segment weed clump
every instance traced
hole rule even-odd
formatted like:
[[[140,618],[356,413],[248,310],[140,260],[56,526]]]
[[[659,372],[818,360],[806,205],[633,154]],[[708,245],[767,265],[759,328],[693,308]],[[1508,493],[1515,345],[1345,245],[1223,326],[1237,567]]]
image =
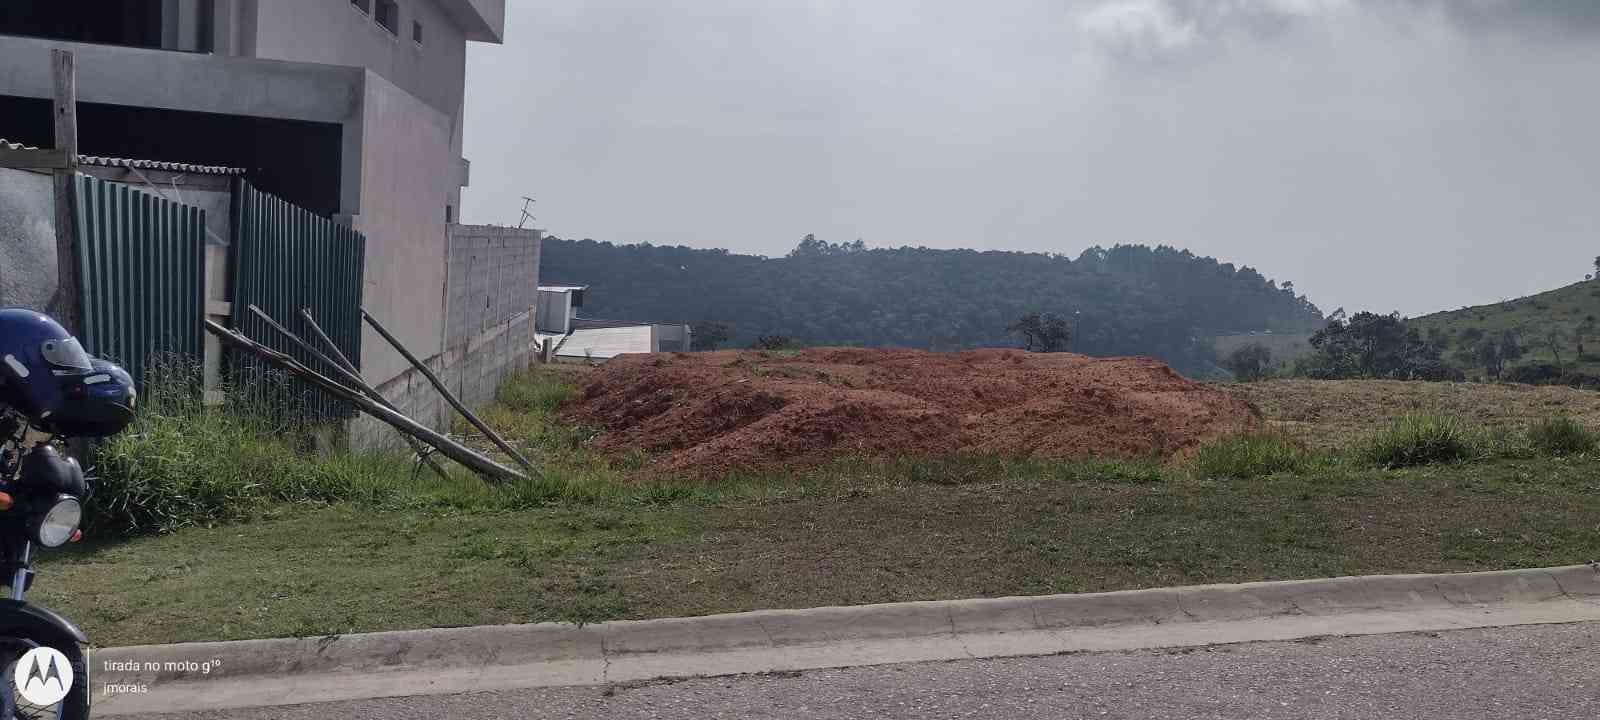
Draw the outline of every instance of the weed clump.
[[[1310,450],[1283,433],[1267,431],[1237,434],[1219,437],[1199,445],[1189,462],[1191,471],[1198,477],[1247,479],[1281,473],[1300,473],[1309,468],[1316,459]]]
[[[1372,436],[1361,449],[1361,454],[1369,463],[1390,468],[1397,468],[1462,461],[1476,456],[1481,442],[1457,417],[1439,414],[1415,412],[1397,417],[1388,428]]]
[[[1540,420],[1528,427],[1527,436],[1530,445],[1542,454],[1552,456],[1580,455],[1590,453],[1596,448],[1597,440],[1595,434],[1577,421],[1567,416],[1557,416]]]

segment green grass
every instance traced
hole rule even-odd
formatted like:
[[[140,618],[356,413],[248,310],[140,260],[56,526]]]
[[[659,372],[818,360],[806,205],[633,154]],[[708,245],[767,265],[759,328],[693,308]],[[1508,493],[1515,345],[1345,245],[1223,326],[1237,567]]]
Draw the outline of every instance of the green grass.
[[[127,430],[96,447],[87,529],[97,534],[129,534],[169,532],[186,527],[247,519],[281,503],[345,501],[378,502],[395,494],[395,477],[406,477],[404,459],[390,456],[319,455],[306,450],[316,442],[311,435],[297,431],[298,423],[271,419],[284,414],[241,394],[231,394],[224,405],[207,407],[193,390],[198,369],[171,363],[158,363],[148,379],[134,423]]]
[[[1463,461],[1473,458],[1484,445],[1483,438],[1455,416],[1419,412],[1404,415],[1394,420],[1389,427],[1373,435],[1358,451],[1365,460],[1380,466],[1394,468]]]
[[[46,557],[32,597],[78,621],[102,645],[342,633],[371,630],[557,620],[586,621],[877,602],[1115,590],[1157,586],[1397,572],[1462,571],[1574,563],[1600,556],[1600,462],[1576,457],[1402,469],[1338,467],[1316,474],[1211,481],[1173,472],[1155,480],[1115,467],[947,460],[948,473],[917,471],[912,463],[842,463],[777,483],[645,503],[618,499],[517,510],[385,509],[351,503],[295,507],[270,519],[86,547]]]
[[[1438,415],[1409,417],[1377,438],[1396,449],[1363,462],[1362,445],[1312,450],[1275,432],[1215,439],[1183,461],[1066,461],[992,456],[891,459],[843,458],[805,471],[734,475],[715,482],[643,483],[627,479],[642,458],[599,456],[585,442],[594,432],[564,424],[553,413],[571,379],[542,368],[512,380],[486,416],[550,473],[548,479],[496,488],[468,476],[443,481],[361,455],[322,459],[262,450],[276,462],[306,465],[260,485],[283,488],[288,478],[321,478],[285,491],[252,490],[243,516],[127,538],[99,538],[44,557],[32,598],[77,620],[100,645],[319,635],[391,629],[560,620],[581,622],[860,603],[1115,590],[1159,586],[1401,572],[1463,571],[1576,563],[1600,556],[1600,457],[1550,451],[1536,423],[1480,434]],[[1474,437],[1466,455],[1436,448]]]
[[[1196,449],[1189,464],[1196,477],[1248,479],[1281,473],[1300,473],[1309,470],[1318,459],[1314,453],[1284,433],[1270,431],[1225,436],[1209,440]]]
[[[1596,448],[1597,442],[1595,434],[1577,421],[1567,416],[1559,416],[1540,420],[1530,427],[1527,434],[1529,443],[1535,450],[1545,455],[1558,456],[1576,455],[1590,453]]]

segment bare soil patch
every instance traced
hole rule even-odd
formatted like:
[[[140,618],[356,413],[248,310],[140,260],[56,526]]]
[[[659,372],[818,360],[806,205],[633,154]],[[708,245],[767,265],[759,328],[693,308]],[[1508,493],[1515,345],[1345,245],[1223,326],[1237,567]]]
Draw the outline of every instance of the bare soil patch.
[[[651,454],[650,470],[683,475],[715,475],[729,470],[811,465],[844,455],[873,456],[937,456],[963,454],[1058,457],[1168,457],[1215,435],[1260,427],[1260,415],[1250,403],[1225,391],[1185,379],[1161,362],[1145,358],[1093,358],[1071,354],[1040,354],[998,349],[951,353],[876,349],[814,348],[796,352],[726,351],[706,353],[620,356],[587,376],[579,393],[561,410],[565,419],[604,430],[594,443],[605,451],[645,450]]]

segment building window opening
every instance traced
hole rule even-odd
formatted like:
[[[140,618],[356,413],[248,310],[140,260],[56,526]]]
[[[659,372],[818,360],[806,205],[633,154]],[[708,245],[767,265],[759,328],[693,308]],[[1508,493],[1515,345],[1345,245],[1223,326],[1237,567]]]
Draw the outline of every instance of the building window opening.
[[[452,205],[447,204],[445,207],[445,220],[447,224],[454,222],[454,210]]]
[[[354,8],[365,14],[371,15],[371,4],[372,0],[351,0],[351,3]]]
[[[174,37],[170,43],[164,41],[163,34],[168,25],[178,25],[180,12],[163,12],[162,0],[126,0],[114,3],[83,0],[4,0],[0,5],[0,35],[13,35],[57,40],[150,48],[183,49]]]
[[[394,0],[376,0],[375,18],[378,24],[392,34],[398,35],[399,21],[399,4]]]
[[[414,42],[419,45],[423,44],[423,25],[418,21],[414,21],[412,24],[412,37]]]

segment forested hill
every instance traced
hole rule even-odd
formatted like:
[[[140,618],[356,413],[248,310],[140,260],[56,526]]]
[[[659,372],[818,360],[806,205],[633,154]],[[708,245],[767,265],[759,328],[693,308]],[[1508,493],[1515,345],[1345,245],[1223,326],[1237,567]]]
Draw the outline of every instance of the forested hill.
[[[1155,355],[1193,376],[1215,371],[1212,335],[1253,330],[1306,331],[1322,326],[1322,312],[1285,282],[1282,288],[1253,270],[1164,246],[1123,245],[1085,250],[1077,259],[1055,254],[917,248],[867,249],[860,243],[827,243],[808,236],[786,258],[769,258],[712,250],[548,238],[543,245],[540,282],[591,285],[580,315],[596,318],[727,324],[731,334],[727,346],[745,347],[760,335],[784,335],[806,345],[898,346],[941,350],[1019,344],[1005,329],[1028,312],[1050,312],[1068,316],[1080,311],[1072,350],[1098,355]]]

